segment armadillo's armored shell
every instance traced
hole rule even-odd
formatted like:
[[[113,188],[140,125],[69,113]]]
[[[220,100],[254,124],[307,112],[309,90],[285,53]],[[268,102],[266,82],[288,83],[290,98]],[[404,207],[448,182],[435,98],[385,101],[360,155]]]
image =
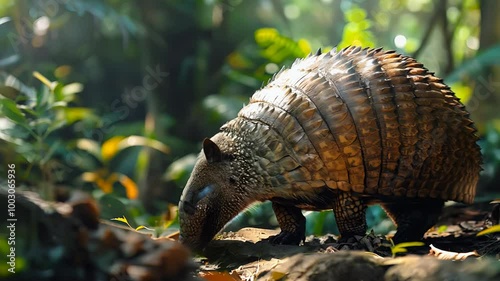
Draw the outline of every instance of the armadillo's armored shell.
[[[278,73],[268,85],[254,94],[249,104],[242,109],[237,118],[225,126],[222,130],[246,130],[255,134],[255,150],[262,170],[264,181],[277,188],[285,185],[298,192],[323,186],[368,195],[437,198],[472,203],[480,169],[481,158],[474,127],[468,113],[452,91],[420,63],[411,58],[391,51],[385,52],[379,49],[364,49],[351,47],[337,52],[333,51],[296,61],[293,66]]]

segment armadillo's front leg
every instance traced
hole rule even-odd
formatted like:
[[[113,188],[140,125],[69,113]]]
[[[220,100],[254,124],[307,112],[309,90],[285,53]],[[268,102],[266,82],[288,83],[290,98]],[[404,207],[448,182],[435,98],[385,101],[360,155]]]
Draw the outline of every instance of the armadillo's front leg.
[[[393,239],[395,244],[407,241],[420,241],[429,228],[430,228],[436,223],[442,210],[444,204],[444,200],[434,199],[410,200],[406,200],[400,199],[401,202],[393,203],[387,203],[383,204],[383,207],[397,226],[397,231]]]
[[[272,244],[281,244],[298,245],[300,242],[305,240],[305,223],[306,221],[300,209],[292,206],[288,206],[282,205],[278,203],[272,202],[272,206],[278,222],[281,229],[281,231],[278,235],[270,237],[269,240]]]
[[[365,215],[366,211],[366,206],[361,199],[346,192],[339,192],[338,196],[336,197],[334,207],[333,209],[335,216],[338,228],[341,235],[341,240],[346,241],[350,237],[357,235],[365,235],[367,227],[366,224],[366,219]]]

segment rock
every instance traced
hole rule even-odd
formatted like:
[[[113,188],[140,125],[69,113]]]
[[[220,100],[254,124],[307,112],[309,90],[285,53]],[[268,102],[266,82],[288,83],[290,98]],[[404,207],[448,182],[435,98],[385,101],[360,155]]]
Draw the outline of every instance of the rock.
[[[469,259],[460,262],[454,261],[447,261],[439,260],[433,257],[406,256],[392,260],[391,264],[398,263],[387,270],[384,280],[389,281],[440,281],[445,280],[468,281],[487,281],[500,280],[500,263],[492,258],[485,257],[481,260],[475,259]]]
[[[123,281],[169,280],[182,281],[201,280],[194,275],[195,264],[190,257],[190,251],[178,242],[164,239],[152,239],[148,236],[131,230],[126,230],[109,225],[100,223],[98,206],[90,196],[68,203],[48,202],[41,200],[36,193],[16,191],[16,215],[18,219],[15,223],[16,271],[14,280],[36,280],[40,281],[57,280],[72,280],[77,281],[92,280],[103,281],[108,280]],[[7,202],[7,193],[0,189],[0,201]],[[4,230],[5,219],[0,224]]]
[[[376,281],[383,280],[385,270],[380,264],[377,257],[369,252],[346,251],[324,254],[299,254],[283,260],[274,268],[262,273],[258,276],[257,280],[277,280],[318,281],[332,281],[355,280]]]

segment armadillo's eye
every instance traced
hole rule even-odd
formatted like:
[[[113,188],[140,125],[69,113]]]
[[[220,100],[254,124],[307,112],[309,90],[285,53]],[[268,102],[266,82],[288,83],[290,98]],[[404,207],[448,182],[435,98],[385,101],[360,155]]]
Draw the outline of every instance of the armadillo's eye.
[[[236,185],[237,180],[236,182],[236,178],[232,177],[229,178],[229,183],[234,185],[235,183]]]
[[[211,184],[206,186],[199,191],[194,198],[193,202],[192,202],[194,205],[199,201],[211,193],[212,193],[215,187],[215,185]]]
[[[215,185],[211,184],[206,186],[197,192],[192,193],[188,193],[185,199],[183,200],[181,205],[182,205],[181,209],[186,213],[191,215],[195,213],[197,208],[196,206],[199,201],[209,195],[214,190],[215,186]]]

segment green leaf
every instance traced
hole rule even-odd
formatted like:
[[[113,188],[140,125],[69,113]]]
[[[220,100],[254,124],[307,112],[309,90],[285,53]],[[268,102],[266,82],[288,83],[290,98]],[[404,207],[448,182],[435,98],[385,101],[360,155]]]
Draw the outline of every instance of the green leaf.
[[[281,35],[277,29],[271,28],[261,28],[255,31],[255,40],[258,45],[264,48],[262,52],[262,56],[272,62],[277,63],[281,63],[287,59],[294,59],[300,57],[304,57],[311,52],[311,48],[309,43],[306,39],[302,39],[297,42],[288,37]]]
[[[64,86],[62,83],[57,83],[54,88],[53,90],[53,94],[55,98],[55,102],[57,102],[64,101],[64,97],[62,93],[62,90]]]
[[[154,229],[149,228],[145,226],[141,225],[135,228],[132,227],[129,223],[125,216],[121,217],[115,218],[113,218],[110,220],[122,222],[128,225],[130,228],[135,230],[136,231],[140,231],[138,230],[144,229],[150,231],[154,231]]]
[[[475,236],[481,236],[494,233],[499,233],[500,231],[500,223],[499,225],[495,225],[482,231],[476,234],[478,235]]]
[[[446,231],[448,227],[447,225],[442,225],[438,227],[437,231],[438,233],[442,233],[446,232]]]
[[[48,134],[61,128],[67,124],[66,120],[62,119],[57,119],[51,123],[47,129],[47,134]]]
[[[19,80],[15,77],[4,72],[0,72],[0,95],[13,100],[20,99],[24,96],[33,102],[36,95],[36,91],[32,88],[25,85]]]
[[[343,31],[342,40],[338,45],[338,49],[342,49],[348,46],[352,45],[366,47],[371,47],[375,46],[374,37],[372,33],[369,29],[371,27],[371,23],[366,17],[366,11],[360,8],[356,5],[353,5],[353,7],[345,12],[345,17],[347,21],[344,27]]]
[[[154,231],[155,230],[142,225],[139,226],[134,229],[137,231],[143,229],[150,231]]]
[[[184,186],[188,179],[190,174],[193,169],[197,159],[197,156],[194,154],[189,154],[175,161],[168,167],[164,177],[166,180],[173,181],[180,185],[180,186]]]
[[[406,242],[400,243],[391,247],[391,251],[394,257],[397,253],[404,253],[408,251],[406,248],[411,247],[415,247],[424,246],[425,244],[425,243],[417,241],[413,242]]]
[[[355,7],[347,11],[345,14],[346,19],[350,22],[359,22],[363,21],[366,17],[366,12],[362,9],[358,7],[355,6]]]
[[[76,147],[81,150],[85,151],[92,155],[97,159],[101,161],[102,161],[100,145],[95,141],[90,139],[79,139],[77,140],[76,141]]]
[[[50,96],[50,89],[44,86],[42,89],[36,92],[36,111],[41,114],[47,111],[47,106],[49,102]]]
[[[61,145],[60,141],[56,141],[51,145],[50,145],[49,149],[45,151],[42,159],[40,159],[40,163],[43,165],[49,161],[52,157],[54,153]]]
[[[52,82],[40,73],[38,71],[34,71],[33,74],[33,76],[39,80],[41,82],[48,88],[51,90],[54,90],[58,83],[56,82]]]
[[[15,125],[15,123],[6,118],[3,118],[5,123],[4,125],[3,123],[2,133],[0,133],[0,139],[2,139],[6,141],[14,144],[17,146],[21,146],[26,144],[26,140],[30,140],[30,135],[32,132],[24,127]]]
[[[72,84],[65,85],[62,90],[62,93],[65,98],[66,99],[64,100],[68,102],[73,101],[75,94],[82,92],[84,87],[83,86],[82,84],[78,83],[70,83]]]
[[[7,98],[14,100],[19,96],[20,92],[20,91],[13,87],[9,86],[0,86],[0,95],[1,95]]]
[[[104,162],[108,162],[111,159],[118,153],[119,149],[119,143],[126,137],[120,136],[113,136],[113,137],[105,141],[101,146],[101,158],[102,158]]]
[[[123,174],[119,174],[118,179],[118,180],[122,185],[125,189],[127,198],[130,199],[137,199],[137,198],[139,194],[139,190],[136,183],[130,178],[127,176]]]
[[[445,80],[448,83],[454,83],[467,77],[473,78],[486,68],[493,65],[500,65],[500,44],[493,46],[486,50],[480,53],[472,59],[466,61],[461,65],[454,70]]]
[[[450,87],[458,98],[460,98],[460,99],[463,104],[467,104],[467,103],[470,99],[472,96],[473,90],[471,86],[470,86],[465,83],[456,82],[452,84],[450,84]]]
[[[120,141],[117,143],[118,152],[127,148],[135,146],[143,146],[155,149],[166,154],[170,153],[170,148],[161,142],[153,139],[141,136],[130,136],[125,138],[124,138]]]
[[[17,104],[17,107],[24,113],[29,115],[31,116],[27,116],[27,119],[29,119],[29,117],[37,118],[38,117],[37,114],[31,107],[24,105]]]
[[[61,112],[62,116],[60,116],[60,118],[64,118],[66,121],[68,125],[72,124],[75,122],[82,120],[91,120],[96,122],[94,123],[99,123],[99,118],[98,116],[94,114],[93,110],[89,108],[79,107],[64,107]]]
[[[13,54],[9,56],[4,58],[0,59],[0,67],[5,67],[9,65],[11,65],[19,61],[20,57],[18,54]]]
[[[107,218],[115,218],[121,216],[124,214],[128,215],[127,208],[124,203],[115,196],[111,194],[104,194],[98,199],[99,205],[101,209],[101,214],[102,218],[106,219]]]
[[[122,222],[126,224],[131,228],[133,229],[133,228],[129,223],[125,216],[121,217],[115,218],[112,218],[109,220]]]
[[[31,122],[30,123],[30,127],[34,128],[35,132],[40,136],[45,135],[47,130],[53,121],[51,119],[47,118],[39,118]]]
[[[59,109],[66,108],[67,106],[67,102],[65,101],[56,101],[52,103],[51,103],[49,107],[51,109]]]
[[[66,85],[61,84],[63,83],[57,83],[53,90],[56,102],[57,101],[67,103],[73,101],[75,98],[75,94],[81,92],[83,89],[83,85],[79,83],[73,83]]]
[[[24,115],[13,100],[9,99],[0,99],[0,114],[8,118],[18,125],[26,126],[28,124]]]
[[[395,246],[395,247],[399,247],[404,248],[411,247],[424,246],[425,244],[425,243],[418,241],[414,241],[412,242],[406,242],[400,243],[396,245]]]

